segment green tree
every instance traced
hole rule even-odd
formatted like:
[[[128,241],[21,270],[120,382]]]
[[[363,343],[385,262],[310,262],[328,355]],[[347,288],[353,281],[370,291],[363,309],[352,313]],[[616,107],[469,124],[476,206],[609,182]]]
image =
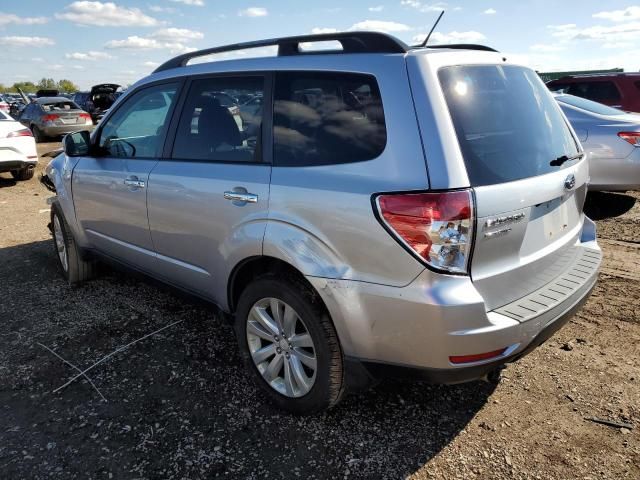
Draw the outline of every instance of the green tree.
[[[71,81],[67,79],[62,79],[58,81],[57,86],[58,90],[62,92],[71,93],[77,92],[79,90],[78,86]]]
[[[56,89],[57,87],[57,83],[51,78],[43,78],[38,82],[37,87],[39,89]]]
[[[0,92],[4,92],[8,90],[7,89],[4,84],[0,83]]]
[[[28,81],[26,82],[18,82],[14,83],[11,89],[11,91],[17,92],[18,87],[19,88],[25,93],[35,93],[38,89],[38,87],[32,82]]]

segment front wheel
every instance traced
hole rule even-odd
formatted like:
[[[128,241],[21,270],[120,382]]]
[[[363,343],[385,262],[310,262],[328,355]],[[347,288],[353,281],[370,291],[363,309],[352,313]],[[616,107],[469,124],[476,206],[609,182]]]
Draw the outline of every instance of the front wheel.
[[[51,220],[54,246],[60,268],[64,277],[70,285],[75,285],[90,279],[94,277],[96,268],[95,262],[83,258],[67,223],[58,204],[54,203],[51,210]]]
[[[338,403],[344,392],[344,371],[342,353],[337,335],[327,312],[317,294],[299,279],[278,277],[269,275],[255,280],[245,289],[240,298],[236,314],[236,328],[241,354],[246,365],[257,384],[278,407],[296,414],[309,414],[329,408]]]
[[[43,133],[38,126],[34,125],[31,128],[32,134],[36,143],[41,143],[45,141],[46,139],[45,135]]]

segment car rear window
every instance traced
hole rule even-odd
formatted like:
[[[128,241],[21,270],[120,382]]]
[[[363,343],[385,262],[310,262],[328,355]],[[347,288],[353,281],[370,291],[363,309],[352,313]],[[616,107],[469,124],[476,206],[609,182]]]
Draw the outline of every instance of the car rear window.
[[[535,72],[525,67],[496,65],[445,66],[438,71],[439,78],[449,109],[464,159],[471,186],[492,185],[545,174],[570,165],[575,162],[568,161],[559,166],[552,166],[550,162],[564,155],[571,157],[578,153],[578,147],[556,101]]]
[[[626,113],[624,111],[607,106],[597,102],[571,95],[561,95],[556,97],[557,101],[562,103],[582,109],[596,114],[613,116],[614,115],[622,115]]]
[[[383,108],[379,89],[375,78],[371,75],[348,73],[306,71],[302,72],[277,72],[274,105],[274,164],[278,166],[306,166],[336,164],[370,160],[380,155],[385,147],[387,138]]]
[[[41,104],[42,109],[46,112],[57,111],[74,110],[79,108],[75,103],[71,101],[61,102]]]

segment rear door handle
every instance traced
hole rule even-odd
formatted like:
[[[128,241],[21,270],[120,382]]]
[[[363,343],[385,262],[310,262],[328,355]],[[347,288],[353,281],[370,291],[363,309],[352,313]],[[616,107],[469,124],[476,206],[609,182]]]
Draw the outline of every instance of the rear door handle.
[[[246,193],[230,191],[224,191],[224,198],[227,200],[240,202],[251,203],[258,203],[258,195],[250,193]]]
[[[130,177],[124,180],[124,184],[130,187],[137,188],[145,188],[145,182],[141,180],[134,176],[135,177]]]

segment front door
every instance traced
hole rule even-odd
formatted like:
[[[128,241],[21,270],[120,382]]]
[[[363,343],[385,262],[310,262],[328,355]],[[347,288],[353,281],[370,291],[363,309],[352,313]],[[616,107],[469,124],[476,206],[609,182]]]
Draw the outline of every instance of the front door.
[[[101,252],[144,270],[151,270],[155,261],[147,215],[147,193],[149,173],[157,162],[164,143],[167,128],[175,100],[178,83],[168,83],[145,88],[131,95],[106,121],[98,133],[94,155],[80,158],[73,172],[72,185],[77,218],[92,246]]]

